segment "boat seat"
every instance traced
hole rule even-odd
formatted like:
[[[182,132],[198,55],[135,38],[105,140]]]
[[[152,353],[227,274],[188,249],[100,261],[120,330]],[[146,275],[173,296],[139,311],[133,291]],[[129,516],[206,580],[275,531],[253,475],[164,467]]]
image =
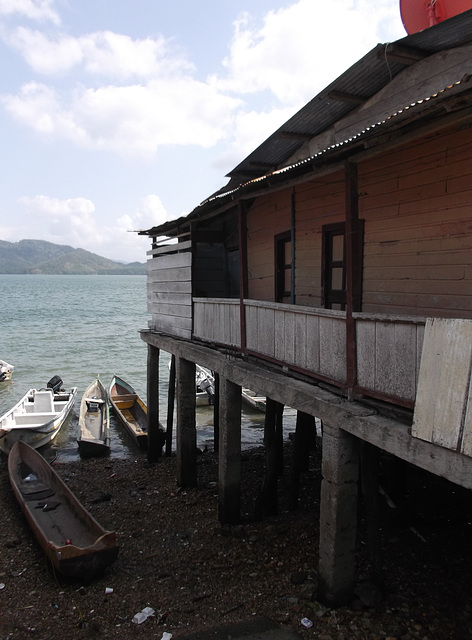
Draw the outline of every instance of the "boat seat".
[[[52,411],[50,412],[45,412],[29,414],[30,413],[20,414],[16,414],[14,422],[17,426],[24,426],[33,427],[39,426],[47,422],[56,416],[56,412]]]
[[[33,402],[34,409],[34,413],[47,412],[54,412],[54,405],[53,390],[41,390],[35,392],[34,397],[34,404]]]
[[[123,409],[122,412],[123,415],[127,421],[131,423],[136,422],[135,418],[132,414],[128,409]]]

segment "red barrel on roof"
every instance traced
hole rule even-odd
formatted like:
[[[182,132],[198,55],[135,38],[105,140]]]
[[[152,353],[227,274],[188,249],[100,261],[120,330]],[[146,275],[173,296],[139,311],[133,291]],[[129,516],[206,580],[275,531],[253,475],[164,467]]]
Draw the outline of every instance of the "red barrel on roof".
[[[416,33],[432,26],[470,9],[472,9],[472,0],[400,0],[400,11],[403,24],[408,34]]]

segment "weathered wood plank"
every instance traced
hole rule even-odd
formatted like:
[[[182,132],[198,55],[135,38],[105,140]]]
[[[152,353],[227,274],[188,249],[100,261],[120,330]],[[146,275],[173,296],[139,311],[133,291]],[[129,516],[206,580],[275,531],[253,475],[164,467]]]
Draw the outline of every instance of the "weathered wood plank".
[[[469,393],[472,358],[472,321],[463,319],[427,319],[418,384],[418,389],[411,435],[454,450],[460,450],[462,446],[461,440],[467,408],[467,401]]]
[[[191,275],[192,271],[189,267],[174,267],[176,268],[162,269],[156,269],[148,273],[148,278],[153,282],[166,282],[170,281],[174,282],[187,281],[191,279]]]
[[[191,242],[190,240],[178,243],[160,245],[157,247],[148,251],[147,254],[148,255],[156,257],[168,253],[174,253],[177,251],[185,251],[191,249]]]
[[[308,370],[316,373],[320,373],[320,338],[319,317],[316,315],[308,314],[306,317],[306,333],[307,337],[306,344],[306,365]]]
[[[375,389],[376,371],[375,353],[376,349],[376,322],[370,321],[366,321],[356,320],[356,327],[357,361],[357,384],[362,387],[371,389]]]
[[[186,266],[190,266],[192,262],[192,254],[188,252],[187,252],[173,254],[163,255],[148,261],[148,268],[152,270],[158,270]]]

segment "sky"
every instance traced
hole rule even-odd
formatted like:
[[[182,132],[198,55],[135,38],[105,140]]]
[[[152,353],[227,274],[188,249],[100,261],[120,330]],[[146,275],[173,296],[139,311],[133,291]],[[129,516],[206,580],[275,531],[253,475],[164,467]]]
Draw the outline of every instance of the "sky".
[[[405,37],[398,0],[71,0],[0,0],[0,131],[2,147],[0,158],[0,240],[15,242],[24,239],[39,239],[84,249],[119,262],[146,262],[150,239],[135,233],[189,213],[193,208],[227,183],[226,174],[304,105],[376,45]]]

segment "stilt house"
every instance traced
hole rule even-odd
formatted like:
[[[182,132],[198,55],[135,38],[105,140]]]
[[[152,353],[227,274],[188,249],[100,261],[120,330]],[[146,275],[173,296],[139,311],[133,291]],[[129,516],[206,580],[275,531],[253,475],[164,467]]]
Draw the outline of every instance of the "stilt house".
[[[178,480],[182,485],[195,483],[195,363],[211,368],[219,378],[219,516],[222,522],[236,522],[239,516],[240,464],[240,388],[245,385],[279,405],[290,406],[304,416],[318,417],[323,423],[323,456],[320,527],[319,598],[338,604],[351,596],[355,580],[354,565],[360,446],[390,454],[465,487],[472,488],[472,10],[389,44],[379,44],[328,86],[230,172],[228,184],[199,205],[187,216],[139,233],[151,237],[148,266],[148,307],[153,319],[141,335],[148,346],[148,400],[151,423],[157,415],[157,357],[160,349],[177,356]]]

